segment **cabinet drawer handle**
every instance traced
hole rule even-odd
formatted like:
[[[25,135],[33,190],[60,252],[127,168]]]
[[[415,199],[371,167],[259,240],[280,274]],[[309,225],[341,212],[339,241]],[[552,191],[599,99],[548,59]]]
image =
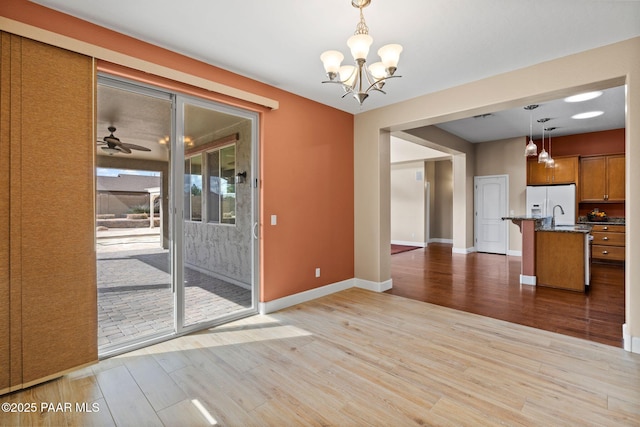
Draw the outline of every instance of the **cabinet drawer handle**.
[[[608,237],[604,237],[603,236],[602,240],[606,241],[610,239]]]
[[[603,230],[607,231],[605,230],[608,230],[608,226],[604,226],[603,229]]]
[[[603,256],[604,255],[607,255],[608,253],[608,251],[604,250],[606,251],[602,251]]]

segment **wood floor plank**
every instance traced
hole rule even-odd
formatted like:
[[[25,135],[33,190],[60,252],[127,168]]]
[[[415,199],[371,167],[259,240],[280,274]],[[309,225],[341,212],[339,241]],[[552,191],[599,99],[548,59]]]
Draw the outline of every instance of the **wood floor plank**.
[[[162,410],[158,411],[158,415],[165,426],[178,426],[201,427],[209,427],[212,425],[211,421],[207,419],[192,400],[186,399]],[[217,422],[215,418],[213,422]]]
[[[250,418],[249,414],[228,395],[226,389],[215,382],[215,376],[210,370],[204,371],[193,366],[187,366],[171,373],[173,379],[185,392],[190,399],[196,399],[203,405],[213,418],[223,425],[235,426],[236,425],[248,425]],[[211,371],[216,369],[212,366]]]
[[[183,390],[175,384],[175,383],[152,355],[144,354],[144,352],[138,352],[134,355],[128,355],[123,357],[125,365],[155,411],[159,411],[163,409],[176,404],[186,399],[187,397]]]
[[[97,380],[103,393],[106,402],[116,425],[123,426],[133,425],[142,426],[162,426],[161,421],[141,390],[125,366],[120,366],[97,373]]]
[[[621,348],[392,295],[353,288],[274,313],[243,319],[116,357],[56,380],[1,397],[0,402],[93,402],[101,409],[95,413],[0,413],[0,425],[68,426],[85,425],[207,425],[203,413],[208,413],[220,426],[400,426],[423,425],[449,426],[470,425],[548,426],[640,426],[640,355],[626,352]]]

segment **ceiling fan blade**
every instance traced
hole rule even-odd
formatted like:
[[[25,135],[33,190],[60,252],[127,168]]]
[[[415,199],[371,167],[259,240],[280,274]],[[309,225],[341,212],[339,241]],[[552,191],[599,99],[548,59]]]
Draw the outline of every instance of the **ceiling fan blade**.
[[[108,143],[117,144],[117,145],[121,144],[120,139],[112,135],[111,135],[103,138],[104,141]]]
[[[132,151],[121,143],[118,144],[116,144],[115,148],[125,153],[130,154],[131,152]]]
[[[142,151],[146,151],[148,152],[152,150],[149,148],[134,144],[130,143],[120,143],[120,146],[129,148],[130,149]]]

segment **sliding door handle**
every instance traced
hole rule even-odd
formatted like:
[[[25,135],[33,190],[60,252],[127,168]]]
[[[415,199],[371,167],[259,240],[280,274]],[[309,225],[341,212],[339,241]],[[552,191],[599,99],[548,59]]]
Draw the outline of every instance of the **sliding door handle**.
[[[256,239],[257,241],[258,237],[257,232],[258,222],[255,222],[252,229],[252,233],[255,240]]]

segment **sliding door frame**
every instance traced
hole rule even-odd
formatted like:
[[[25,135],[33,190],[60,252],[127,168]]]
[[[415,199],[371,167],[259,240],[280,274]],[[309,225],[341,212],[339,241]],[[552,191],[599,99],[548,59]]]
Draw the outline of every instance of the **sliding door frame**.
[[[98,355],[102,359],[131,351],[194,332],[245,317],[258,314],[258,308],[260,285],[260,244],[259,240],[260,222],[259,162],[259,113],[231,106],[215,101],[195,96],[183,94],[175,90],[169,89],[99,71],[96,85],[100,83],[146,95],[154,96],[160,93],[166,94],[171,100],[171,153],[168,166],[169,198],[168,214],[171,287],[173,294],[174,308],[173,317],[174,327],[172,332],[136,340],[117,349],[110,349]],[[183,268],[184,262],[183,245],[184,196],[183,192],[184,178],[184,141],[182,137],[184,133],[184,121],[177,119],[185,115],[178,111],[178,105],[183,106],[185,102],[228,114],[238,116],[251,121],[251,165],[247,182],[251,187],[251,285],[251,307],[201,323],[185,327],[184,284]]]
[[[175,293],[176,321],[177,334],[185,334],[252,315],[258,313],[259,289],[259,208],[260,204],[258,184],[259,168],[259,151],[258,147],[259,115],[254,112],[227,105],[214,101],[192,96],[177,93],[175,103],[175,133],[172,139],[172,168],[174,176],[171,181],[173,198],[171,206],[172,214],[172,256],[174,272],[173,276]],[[185,306],[183,237],[184,233],[184,168],[185,162],[184,125],[184,107],[188,104],[249,120],[251,124],[251,166],[247,183],[251,188],[251,264],[252,268],[251,277],[251,307],[201,323],[185,326]]]

